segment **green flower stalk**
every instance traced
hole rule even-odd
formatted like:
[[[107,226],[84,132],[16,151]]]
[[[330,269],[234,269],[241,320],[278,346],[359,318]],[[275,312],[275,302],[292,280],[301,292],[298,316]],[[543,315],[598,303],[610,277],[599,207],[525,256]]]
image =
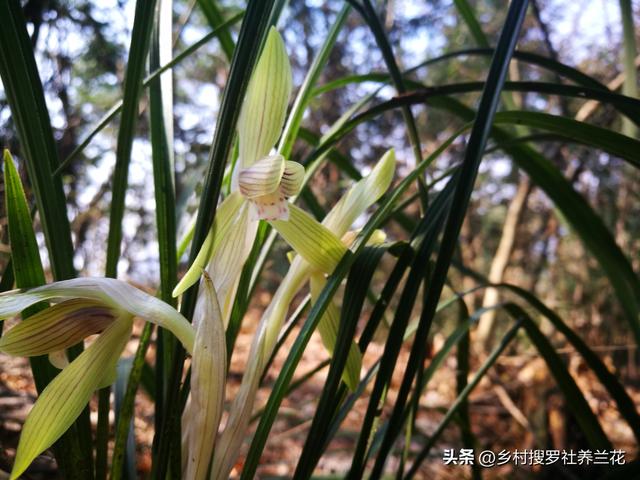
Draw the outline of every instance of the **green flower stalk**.
[[[134,317],[138,316],[169,330],[180,340],[189,353],[194,353],[195,330],[182,315],[166,303],[124,282],[107,278],[79,278],[54,283],[25,291],[12,291],[0,295],[0,319],[14,316],[30,306],[43,301],[58,302],[10,329],[0,340],[0,351],[17,356],[35,356],[60,352],[90,335],[100,333],[99,337],[83,352],[63,369],[43,391],[37,400],[24,425],[10,479],[17,479],[38,455],[60,438],[86,406],[95,390],[111,384],[115,380],[116,364],[130,336]]]
[[[299,231],[293,221],[273,221],[279,232],[301,254],[295,256],[286,275],[262,317],[253,341],[245,374],[239,391],[232,404],[228,420],[215,449],[210,479],[215,480],[228,478],[246,434],[262,372],[274,348],[289,307],[297,293],[313,278],[312,295],[316,295],[322,287],[326,274],[331,274],[348,248],[339,238],[343,238],[350,243],[354,236],[346,234],[354,221],[371,205],[386,192],[391,183],[395,169],[395,154],[391,149],[383,157],[369,175],[354,185],[341,199],[320,224],[293,205],[289,205],[292,217],[299,216],[308,229]],[[320,332],[326,345],[335,345],[338,319],[337,308],[332,306],[334,314],[326,313],[321,320]],[[345,381],[353,389],[359,378],[361,358],[356,345],[351,345]]]

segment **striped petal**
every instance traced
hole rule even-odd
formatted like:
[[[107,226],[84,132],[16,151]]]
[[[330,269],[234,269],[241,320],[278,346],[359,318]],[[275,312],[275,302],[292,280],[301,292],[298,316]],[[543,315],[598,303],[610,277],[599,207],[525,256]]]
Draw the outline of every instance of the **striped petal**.
[[[226,376],[226,341],[225,332],[217,297],[211,280],[205,273],[202,292],[203,301],[196,310],[194,317],[198,325],[191,369],[192,374],[190,383],[191,389],[189,408],[183,412],[182,424],[186,438],[186,456],[183,468],[186,470],[184,478],[198,480],[206,478],[224,405],[225,380]]]
[[[111,323],[100,337],[62,371],[45,389],[29,414],[22,431],[10,480],[18,478],[38,455],[58,440],[74,421],[89,401],[94,391],[102,385],[113,372],[117,361],[130,335],[132,323],[132,316],[125,316]]]
[[[324,219],[323,225],[340,238],[344,235],[359,216],[361,215],[387,191],[393,178],[396,163],[394,151],[391,149],[385,153],[370,173],[351,187]]]
[[[133,315],[138,316],[169,330],[179,339],[188,352],[192,352],[195,333],[190,323],[178,312],[172,307],[159,299],[144,292],[125,282],[110,278],[92,277],[86,277],[61,281],[24,291],[13,291],[0,294],[0,319],[16,315],[27,307],[44,300],[68,300],[76,298],[94,300],[112,308],[117,312],[127,312]]]
[[[289,204],[290,216],[288,221],[277,220],[270,222],[290,246],[315,269],[328,274],[332,273],[335,267],[347,250],[341,240],[328,229],[314,219],[308,214],[295,205]]]
[[[220,245],[206,269],[213,282],[219,301],[225,328],[229,320],[238,283],[245,263],[251,251],[259,223],[249,221],[249,205],[245,202],[239,211],[233,227],[221,241]]]
[[[209,263],[232,228],[238,221],[240,208],[244,203],[244,198],[238,192],[234,192],[227,197],[219,206],[212,226],[196,258],[188,270],[174,289],[172,293],[173,297],[177,297],[198,281]]]
[[[93,300],[75,299],[66,301],[39,312],[20,323],[7,332],[0,340],[0,350],[14,356],[33,356],[42,355],[64,350],[91,335],[101,332],[115,320],[116,316],[114,310],[101,303]],[[57,359],[53,357],[54,366],[62,365]]]
[[[241,168],[249,167],[258,160],[268,155],[279,137],[283,128],[287,109],[292,87],[292,77],[289,59],[282,40],[276,29],[272,27],[270,31],[248,86],[238,123],[239,143],[239,156]]]
[[[261,159],[249,167],[240,170],[238,178],[239,189],[243,196],[249,199],[271,194],[277,190],[285,169],[285,159],[280,155],[273,155]]]
[[[296,195],[300,192],[304,179],[305,171],[304,167],[299,163],[292,161],[286,161],[284,172],[281,179],[280,188],[285,197],[290,197]]]

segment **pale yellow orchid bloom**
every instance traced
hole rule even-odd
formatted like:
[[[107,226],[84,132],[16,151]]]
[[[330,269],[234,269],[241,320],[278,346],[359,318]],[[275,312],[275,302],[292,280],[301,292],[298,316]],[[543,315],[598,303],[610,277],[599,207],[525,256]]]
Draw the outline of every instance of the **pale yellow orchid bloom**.
[[[238,123],[239,156],[232,180],[232,191],[218,208],[214,222],[194,262],[173,291],[173,296],[178,296],[200,279],[202,272],[206,270],[212,279],[219,299],[224,324],[227,325],[241,271],[253,245],[258,225],[257,220],[287,220],[289,216],[288,198],[299,192],[304,175],[304,168],[295,162],[285,160],[281,155],[270,155],[282,131],[292,87],[291,69],[283,41],[275,28],[271,28],[247,89]]]
[[[314,293],[322,286],[324,275],[332,273],[348,247],[340,239],[344,237],[350,243],[353,239],[350,235],[346,235],[353,222],[387,191],[392,181],[395,169],[395,154],[391,149],[383,157],[369,175],[358,182],[345,194],[320,224],[294,205],[290,205],[291,217],[300,216],[299,222],[273,221],[274,225],[282,236],[295,248],[299,255],[295,255],[288,271],[262,317],[252,343],[249,359],[240,389],[233,401],[228,420],[215,449],[210,479],[217,480],[228,478],[246,434],[261,376],[276,343],[289,307],[296,295],[310,279],[315,278]],[[325,338],[330,345],[332,332],[337,332],[338,315],[332,315],[330,310],[321,320],[325,325]],[[349,362],[357,365],[359,378],[360,352],[352,345]],[[354,374],[347,373],[346,380],[353,386]],[[304,229],[299,230],[298,225],[305,225]]]
[[[17,451],[11,479],[18,478],[38,455],[60,438],[86,406],[95,390],[111,384],[115,378],[116,364],[130,336],[134,316],[138,316],[169,330],[179,339],[190,354],[194,351],[195,331],[186,319],[168,304],[124,282],[108,278],[79,278],[54,283],[24,291],[12,291],[0,295],[0,319],[14,316],[30,306],[43,301],[59,302],[30,317],[9,330],[0,340],[0,351],[13,355],[30,356],[49,354],[63,350],[91,335],[101,333],[98,338],[51,381],[39,396],[24,425]]]

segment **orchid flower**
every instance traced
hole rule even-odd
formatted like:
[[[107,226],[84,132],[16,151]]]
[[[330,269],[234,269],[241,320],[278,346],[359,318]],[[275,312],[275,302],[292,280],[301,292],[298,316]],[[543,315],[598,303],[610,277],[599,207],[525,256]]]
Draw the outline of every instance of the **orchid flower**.
[[[214,222],[195,260],[188,271],[175,288],[173,295],[178,296],[197,281],[205,270],[209,273],[219,300],[225,328],[228,321],[240,274],[254,242],[259,220],[273,221],[277,220],[286,221],[290,219],[290,206],[286,199],[299,193],[304,176],[304,168],[298,163],[285,160],[280,154],[270,154],[282,131],[292,87],[291,69],[283,41],[277,31],[273,27],[269,33],[248,87],[238,122],[239,158],[233,175],[231,192],[219,206]]]
[[[351,188],[323,222],[319,223],[308,214],[287,200],[298,193],[304,180],[303,166],[271,152],[283,129],[291,88],[291,70],[282,39],[272,27],[249,84],[238,122],[239,156],[232,178],[231,192],[219,206],[214,222],[193,264],[174,290],[174,296],[178,296],[204,275],[205,291],[198,296],[197,309],[204,309],[211,291],[216,292],[223,324],[226,329],[242,268],[254,242],[259,219],[268,221],[292,247],[297,254],[284,281],[265,313],[252,347],[249,363],[239,395],[235,399],[227,423],[214,449],[211,478],[228,478],[246,430],[261,373],[273,348],[288,307],[296,293],[310,280],[313,300],[326,281],[324,276],[331,273],[349,247],[341,240],[356,219],[388,189],[394,173],[395,159],[392,151],[386,154],[369,176]],[[338,307],[332,304],[320,322],[319,331],[328,350],[332,353],[339,321]],[[361,355],[354,342],[350,349],[344,380],[352,390],[358,384],[361,366]],[[201,431],[203,420],[199,424],[190,402],[183,417],[183,447]],[[189,447],[193,454],[183,451],[185,461],[194,463],[193,471],[205,471],[195,464],[207,465],[205,450],[199,460],[193,448]],[[216,410],[209,433],[217,432],[220,415]],[[217,395],[224,390],[224,375],[217,382]],[[197,329],[205,317],[196,316],[193,321]]]
[[[311,280],[312,297],[316,298],[325,283],[325,275],[331,274],[348,248],[340,239],[350,243],[354,238],[347,232],[356,219],[371,205],[385,193],[391,183],[395,169],[395,153],[391,150],[383,156],[369,175],[352,186],[320,224],[294,205],[289,205],[291,217],[300,216],[300,222],[273,221],[280,234],[301,254],[295,256],[287,273],[263,315],[252,343],[249,359],[240,389],[232,404],[228,420],[215,449],[210,480],[229,478],[241,445],[245,438],[261,376],[267,362],[272,353],[289,307],[297,293]],[[325,344],[335,345],[339,316],[334,304],[321,319],[319,329]],[[343,379],[352,389],[359,379],[360,363],[360,352],[352,343]],[[307,243],[301,242],[297,227],[303,223],[316,237],[307,237]]]
[[[79,278],[54,283],[24,291],[13,291],[0,294],[0,319],[14,316],[30,306],[43,301],[54,301],[54,304],[19,323],[0,338],[0,351],[17,356],[37,356],[62,351],[91,335],[100,333],[99,337],[52,380],[39,396],[24,425],[17,451],[11,479],[18,478],[38,455],[61,437],[86,406],[95,390],[111,384],[115,378],[117,362],[130,336],[135,315],[169,330],[179,339],[189,353],[194,353],[195,330],[182,315],[166,303],[124,282],[108,278]]]

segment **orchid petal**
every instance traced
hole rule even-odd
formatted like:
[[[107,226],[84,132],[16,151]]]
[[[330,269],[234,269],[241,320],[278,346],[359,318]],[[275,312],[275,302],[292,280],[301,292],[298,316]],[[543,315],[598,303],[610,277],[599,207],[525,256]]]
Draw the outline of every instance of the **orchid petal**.
[[[64,350],[91,335],[102,331],[116,319],[115,312],[104,304],[93,300],[75,299],[57,304],[39,312],[18,324],[6,333],[0,340],[0,350],[14,356],[33,356],[42,355]],[[52,362],[56,367],[58,362],[55,357]]]
[[[240,167],[245,168],[269,154],[280,135],[283,127],[292,87],[292,75],[288,56],[282,39],[276,29],[272,27],[267,37],[265,44],[250,81],[247,90],[238,122]]]
[[[18,478],[38,455],[60,438],[79,415],[90,399],[93,393],[113,370],[130,334],[132,323],[132,316],[125,316],[111,323],[101,336],[62,371],[44,390],[28,416],[22,431],[10,480]]]
[[[376,228],[367,241],[366,244],[370,246],[373,245],[377,245],[381,244],[385,242],[387,237],[385,231]],[[342,236],[341,240],[346,246],[350,248],[354,242],[361,231],[360,229],[356,230],[350,230]]]
[[[40,301],[53,299],[64,300],[79,298],[97,301],[113,308],[117,311],[123,311],[138,316],[169,330],[179,339],[188,352],[192,352],[195,333],[193,328],[185,318],[171,306],[125,282],[109,278],[86,277],[61,281],[31,289],[27,291],[13,291],[0,294],[0,319],[15,315],[26,308]]]
[[[69,365],[69,361],[66,350],[60,350],[49,353],[48,356],[49,362],[56,368],[60,370],[64,369],[65,367]]]
[[[271,221],[272,225],[295,251],[315,269],[330,274],[345,253],[347,249],[337,236],[298,207],[292,204],[290,208],[290,216],[289,221]]]
[[[359,216],[363,213],[387,191],[393,178],[396,163],[394,149],[387,151],[368,175],[353,185],[328,214],[322,224],[340,238],[344,235]]]
[[[318,324],[318,329],[324,345],[330,355],[333,355],[336,343],[340,321],[340,315],[339,308],[332,300],[328,305]],[[351,391],[355,391],[360,380],[360,375],[362,364],[362,355],[356,343],[352,341],[345,366],[342,376],[343,381]],[[325,277],[321,274],[313,274],[310,279],[310,289],[312,302],[315,303],[326,283]]]
[[[263,314],[252,343],[247,367],[239,390],[235,396],[229,412],[229,417],[215,449],[211,471],[210,480],[215,480],[223,478],[230,478],[230,473],[236,461],[237,453],[246,437],[246,431],[252,415],[253,406],[264,368],[275,347],[279,332],[286,317],[287,312],[296,294],[305,285],[310,273],[310,265],[301,258],[296,258],[292,264],[269,305]]]
[[[211,259],[206,271],[210,275],[219,299],[223,320],[226,328],[230,315],[239,279],[245,262],[251,251],[259,223],[249,221],[249,205],[245,202],[240,209],[236,218],[234,225],[221,240],[216,252]]]
[[[203,279],[203,293],[204,301],[194,314],[198,324],[191,369],[191,392],[189,408],[183,413],[182,424],[187,436],[187,455],[185,464],[186,472],[184,478],[198,480],[206,478],[224,405],[225,380],[226,376],[226,341],[225,332],[217,297],[211,280],[206,273]]]
[[[281,180],[285,171],[285,159],[280,155],[272,155],[261,159],[249,167],[239,171],[238,181],[239,189],[243,196],[250,199],[273,193],[277,190]]]
[[[299,163],[292,161],[286,161],[284,172],[281,179],[280,188],[285,197],[290,197],[296,195],[300,192],[304,179],[305,171],[304,167]]]
[[[189,269],[176,286],[172,293],[173,297],[177,297],[198,281],[213,256],[219,248],[221,243],[228,234],[237,221],[240,208],[244,202],[243,196],[236,191],[227,197],[219,206],[212,226],[196,258]]]

